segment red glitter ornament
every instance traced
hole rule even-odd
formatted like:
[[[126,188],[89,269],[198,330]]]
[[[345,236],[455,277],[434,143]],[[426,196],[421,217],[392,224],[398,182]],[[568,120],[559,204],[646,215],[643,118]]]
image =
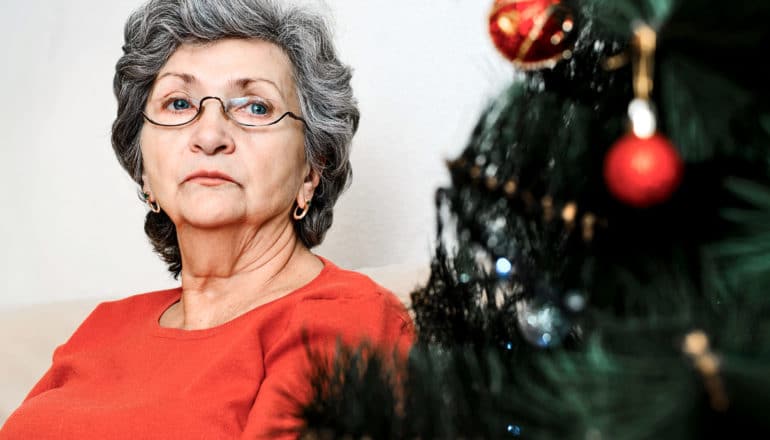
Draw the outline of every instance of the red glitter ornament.
[[[560,59],[570,57],[574,41],[574,22],[571,11],[558,0],[496,0],[489,17],[489,32],[493,42],[498,50],[518,67],[525,69],[534,69],[554,66]]]
[[[643,208],[649,207],[668,200],[679,185],[683,174],[683,164],[674,146],[663,136],[657,133],[647,138],[639,137],[630,132],[613,145],[605,158],[604,167],[604,175],[606,183],[611,193],[618,199],[634,207]]]

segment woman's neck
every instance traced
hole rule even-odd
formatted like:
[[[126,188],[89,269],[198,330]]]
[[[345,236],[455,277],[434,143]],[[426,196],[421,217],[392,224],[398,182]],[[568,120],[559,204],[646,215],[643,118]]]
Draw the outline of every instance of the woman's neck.
[[[182,275],[182,300],[166,311],[161,319],[161,325],[192,330],[213,327],[224,323],[260,305],[279,298],[312,280],[322,270],[323,264],[298,240],[292,224],[287,222],[281,225],[266,224],[255,230],[241,227],[236,229],[224,228],[213,230],[205,230],[182,226],[177,231],[183,266]]]

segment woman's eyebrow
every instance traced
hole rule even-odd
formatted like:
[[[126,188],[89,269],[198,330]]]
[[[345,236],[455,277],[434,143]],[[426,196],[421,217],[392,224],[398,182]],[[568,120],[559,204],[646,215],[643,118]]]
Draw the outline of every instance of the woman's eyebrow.
[[[243,89],[254,83],[263,82],[268,84],[274,87],[284,101],[287,99],[282,90],[277,83],[269,79],[259,77],[255,78],[245,77],[246,78],[233,79],[228,81],[228,86]],[[192,74],[175,72],[166,72],[158,76],[157,81],[169,76],[180,78],[185,84],[194,84],[199,82],[197,78]]]
[[[245,89],[250,85],[257,82],[264,82],[269,84],[278,91],[279,95],[285,100],[287,100],[283,93],[282,89],[273,81],[269,79],[265,78],[242,78],[238,79],[232,79],[229,83],[240,89]]]
[[[198,81],[196,77],[190,74],[185,73],[171,72],[167,72],[158,76],[157,80],[160,80],[168,76],[174,76],[179,78],[183,80],[187,84],[193,83],[197,83]]]

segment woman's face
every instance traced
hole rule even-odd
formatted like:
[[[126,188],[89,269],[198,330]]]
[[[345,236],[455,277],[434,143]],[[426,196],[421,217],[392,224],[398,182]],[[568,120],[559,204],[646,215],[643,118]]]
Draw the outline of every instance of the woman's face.
[[[161,127],[145,121],[140,136],[143,165],[144,188],[160,205],[178,227],[188,225],[203,228],[214,228],[241,224],[258,226],[280,216],[287,220],[295,201],[302,206],[310,199],[319,178],[305,162],[303,123],[288,116],[276,124],[262,127],[245,127],[228,118],[218,100],[208,99],[202,103],[202,113],[191,123],[177,127]],[[197,105],[201,99],[208,96],[220,97],[224,103],[229,99],[255,95],[274,107],[300,115],[290,61],[283,51],[271,43],[259,40],[227,39],[207,44],[181,45],[159,72],[148,99],[148,108],[154,104],[164,111],[178,112]],[[264,113],[266,109],[260,103],[236,110],[257,114]],[[203,173],[215,177],[199,177]]]

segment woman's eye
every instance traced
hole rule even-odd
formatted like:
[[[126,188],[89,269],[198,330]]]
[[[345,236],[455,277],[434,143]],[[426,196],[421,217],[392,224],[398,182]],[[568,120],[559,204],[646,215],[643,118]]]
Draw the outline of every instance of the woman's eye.
[[[268,113],[268,109],[264,104],[260,103],[251,103],[249,106],[249,110],[252,114],[257,115],[264,115]]]
[[[192,106],[188,100],[180,98],[177,98],[172,100],[169,104],[167,108],[171,110],[180,111],[189,110]]]
[[[261,98],[254,96],[246,96],[239,98],[235,98],[230,101],[230,105],[234,108],[236,112],[242,114],[246,117],[262,117],[270,115],[273,110],[271,104],[270,104]]]

